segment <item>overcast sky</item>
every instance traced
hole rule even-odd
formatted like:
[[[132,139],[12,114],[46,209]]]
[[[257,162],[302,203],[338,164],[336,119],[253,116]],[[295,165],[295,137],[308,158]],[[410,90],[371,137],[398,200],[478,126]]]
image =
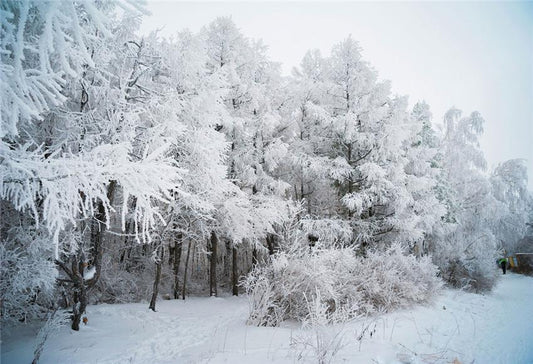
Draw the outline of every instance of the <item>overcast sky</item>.
[[[292,67],[297,66],[307,50],[318,47],[324,55],[328,55],[331,47],[351,34],[363,47],[363,55],[379,72],[380,78],[392,80],[393,92],[409,96],[410,104],[423,99],[431,106],[435,122],[440,122],[445,111],[453,105],[467,113],[479,110],[486,120],[482,146],[490,166],[511,158],[526,158],[529,171],[529,187],[533,192],[533,2],[450,3],[428,2],[409,3],[405,2],[356,3],[314,2],[199,2],[148,1],[148,8],[152,15],[145,18],[141,32],[163,27],[162,35],[170,35],[185,28],[196,31],[219,16],[230,16],[246,37],[262,39],[269,47],[270,59],[282,63],[284,73],[289,74]]]

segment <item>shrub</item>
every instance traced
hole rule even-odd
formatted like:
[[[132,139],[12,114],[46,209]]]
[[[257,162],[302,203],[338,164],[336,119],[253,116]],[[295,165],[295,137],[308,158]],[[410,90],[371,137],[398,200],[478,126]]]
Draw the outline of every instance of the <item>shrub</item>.
[[[261,326],[276,326],[282,321],[291,319],[303,322],[311,317],[310,307],[324,304],[327,308],[326,314],[329,322],[341,322],[347,319],[377,312],[382,312],[414,303],[426,302],[441,288],[441,281],[437,277],[437,270],[428,257],[418,259],[411,255],[405,255],[398,243],[384,252],[370,252],[367,257],[359,257],[351,249],[327,249],[323,250],[286,253],[280,253],[272,258],[272,265],[255,268],[243,282],[250,300],[250,309],[249,324]]]
[[[7,239],[0,242],[0,289],[1,317],[3,322],[11,322],[41,319],[46,316],[47,311],[54,305],[54,299],[57,270],[52,258],[52,252],[47,240],[48,236],[45,231],[33,227],[23,228],[15,227],[10,229],[7,235]]]

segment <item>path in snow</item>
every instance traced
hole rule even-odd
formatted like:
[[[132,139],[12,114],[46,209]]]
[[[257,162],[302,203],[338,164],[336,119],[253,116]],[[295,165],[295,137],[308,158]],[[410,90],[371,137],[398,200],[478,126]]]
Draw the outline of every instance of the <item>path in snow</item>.
[[[123,363],[271,363],[316,362],[316,339],[342,338],[340,349],[332,362],[353,363],[451,363],[456,359],[461,363],[490,364],[507,363],[519,364],[533,363],[533,277],[509,274],[501,278],[494,292],[486,295],[477,295],[448,289],[432,304],[320,330],[302,330],[297,324],[289,323],[279,328],[250,327],[245,325],[248,308],[247,299],[242,297],[214,298],[191,298],[184,301],[179,300],[158,302],[158,313],[149,311],[146,304],[97,305],[88,307],[89,324],[76,333],[65,327],[50,337],[41,358],[41,364],[92,363],[108,364]],[[3,333],[1,363],[31,363],[35,342],[34,333],[29,326]]]

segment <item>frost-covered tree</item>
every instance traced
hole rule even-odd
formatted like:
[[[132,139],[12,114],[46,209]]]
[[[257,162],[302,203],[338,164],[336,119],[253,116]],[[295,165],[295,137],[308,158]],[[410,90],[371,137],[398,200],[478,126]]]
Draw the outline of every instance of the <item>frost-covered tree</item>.
[[[333,186],[337,196],[329,195],[326,200],[335,217],[350,223],[353,232],[352,237],[343,244],[358,244],[364,254],[367,247],[399,241],[412,245],[422,234],[415,229],[416,219],[412,209],[413,197],[408,189],[407,176],[405,169],[407,162],[405,146],[414,129],[406,109],[407,104],[405,98],[391,96],[388,82],[379,82],[375,71],[362,59],[360,46],[350,37],[333,47],[331,56],[323,60],[316,54],[308,54],[303,65],[303,76],[308,80],[301,81],[304,101],[297,115],[301,124],[302,134],[318,130],[318,136],[313,136],[315,148],[311,145],[305,154],[308,159],[300,169],[310,170],[311,165],[320,167],[327,183],[321,190],[326,191],[329,184]]]
[[[439,142],[431,123],[432,116],[428,104],[419,101],[413,108],[411,115],[411,121],[418,132],[408,139],[405,146],[408,163],[405,167],[406,175],[406,185],[412,197],[411,207],[413,211],[412,220],[414,251],[416,255],[423,255],[428,253],[434,235],[441,233],[444,228],[442,218],[446,213],[446,206],[439,201],[436,193],[441,171],[438,162],[438,152]]]
[[[496,255],[497,242],[491,227],[491,222],[498,219],[500,212],[497,207],[497,202],[491,192],[491,184],[485,171],[486,167],[486,162],[479,146],[479,137],[483,131],[484,120],[477,111],[466,117],[462,117],[461,111],[451,108],[444,117],[446,131],[442,144],[442,163],[444,178],[448,187],[447,195],[449,203],[447,220],[454,225],[432,246],[435,263],[441,268],[443,277],[451,284],[464,287],[469,286],[477,290],[483,290],[491,287],[495,280],[493,266]]]
[[[327,63],[318,50],[307,52],[301,63],[300,70],[294,69],[293,79],[287,91],[290,95],[286,106],[284,106],[285,117],[291,121],[287,128],[287,139],[291,141],[289,149],[289,161],[283,165],[282,173],[292,186],[292,193],[295,199],[304,202],[306,214],[310,217],[331,217],[336,215],[336,210],[332,200],[336,200],[336,195],[327,178],[330,167],[330,160],[326,155],[331,143],[326,135],[332,119],[327,108]]]
[[[183,240],[190,240],[190,234],[200,236],[201,241],[211,241],[212,232],[215,228],[217,211],[222,207],[227,198],[241,191],[227,178],[226,158],[229,146],[223,134],[216,130],[219,123],[229,117],[224,105],[224,84],[219,75],[210,72],[205,44],[200,37],[189,32],[184,32],[179,34],[176,40],[165,40],[161,42],[161,56],[165,78],[162,86],[169,98],[175,99],[176,105],[174,110],[186,131],[176,141],[175,158],[187,171],[183,181],[184,187],[182,192],[175,194],[169,212],[174,232],[174,238],[165,243],[172,249],[174,283],[173,294],[177,299],[179,289],[178,278]],[[195,221],[193,232],[191,228],[190,221]],[[187,255],[192,246],[189,241]]]
[[[512,159],[504,162],[498,165],[491,174],[492,193],[500,204],[499,219],[494,221],[493,230],[499,245],[509,254],[515,253],[518,242],[526,235],[528,219],[528,211],[531,205],[531,196],[527,189],[527,168],[524,160],[520,159]]]
[[[178,185],[180,172],[167,153],[169,145],[160,139],[154,144],[146,144],[142,154],[134,156],[135,143],[127,138],[111,140],[106,138],[107,126],[139,116],[140,111],[129,107],[124,97],[126,93],[106,67],[105,61],[97,60],[96,48],[113,38],[111,5],[102,5],[90,2],[25,2],[2,2],[1,9],[2,22],[1,115],[2,141],[0,145],[2,177],[0,189],[3,204],[8,204],[21,213],[29,215],[36,226],[42,224],[49,232],[51,238],[39,240],[50,245],[55,254],[41,258],[55,260],[67,275],[75,291],[73,328],[77,328],[86,303],[86,281],[98,277],[84,272],[90,262],[86,257],[89,253],[83,248],[84,220],[94,218],[108,227],[113,206],[110,186],[119,185],[124,196],[133,196],[138,202],[133,210],[137,235],[141,240],[150,241],[149,230],[160,216],[156,202],[169,199],[171,190]],[[126,3],[119,3],[126,14],[138,11]],[[100,254],[93,251],[93,261]],[[96,105],[103,100],[106,106]]]
[[[279,67],[267,59],[264,47],[261,42],[252,41],[244,37],[229,18],[218,18],[203,30],[206,41],[207,57],[207,65],[212,75],[220,78],[225,93],[223,97],[228,117],[221,120],[215,128],[224,134],[230,146],[228,158],[228,177],[241,189],[225,202],[217,220],[221,229],[220,235],[229,240],[234,249],[233,258],[237,254],[236,247],[246,237],[257,249],[262,247],[261,241],[265,238],[271,253],[274,245],[274,227],[287,217],[289,206],[283,198],[288,185],[275,177],[273,172],[285,155],[287,148],[278,131],[282,126],[280,117],[274,106],[274,95],[279,85]],[[216,269],[212,265],[211,274]]]

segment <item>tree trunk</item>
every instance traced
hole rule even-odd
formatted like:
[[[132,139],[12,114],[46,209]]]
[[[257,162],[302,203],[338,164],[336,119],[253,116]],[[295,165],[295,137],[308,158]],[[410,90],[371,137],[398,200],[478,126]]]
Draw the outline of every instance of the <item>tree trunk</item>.
[[[238,268],[237,257],[238,257],[237,253],[237,249],[234,244],[232,250],[232,292],[234,296],[238,296],[239,292],[238,291]]]
[[[83,255],[80,255],[80,257],[76,256],[72,257],[70,269],[66,264],[59,260],[54,261],[58,265],[69,278],[61,281],[72,285],[69,293],[72,293],[72,305],[71,328],[77,332],[79,329],[79,325],[81,320],[81,316],[85,310],[87,302],[85,286],[83,280],[83,274],[84,266]],[[65,299],[66,308],[69,303],[66,297]]]
[[[98,281],[101,271],[101,265],[103,253],[103,237],[106,227],[106,212],[102,201],[97,202],[97,210],[94,219],[91,223],[91,259],[90,264],[95,270],[95,274],[85,282],[84,273],[85,269],[89,265],[83,252],[83,247],[79,247],[79,253],[72,258],[70,270],[64,263],[56,262],[69,277],[69,281],[72,285],[72,317],[71,328],[78,332],[82,316],[85,312],[88,302],[88,291],[94,287]],[[116,183],[116,181],[111,181],[108,187],[107,194],[108,199],[112,204]]]
[[[216,274],[217,264],[217,247],[218,239],[216,234],[213,230],[211,234],[210,249],[210,296],[217,296],[217,278]]]
[[[161,246],[161,251],[160,256],[157,262],[156,263],[156,273],[154,282],[153,287],[153,291],[150,303],[149,308],[155,312],[156,302],[158,294],[158,288],[160,280],[161,274],[161,267],[163,262],[164,254],[164,248],[165,247]]]
[[[85,286],[82,282],[78,287],[76,292],[74,294],[73,310],[72,321],[71,326],[72,330],[79,331],[79,327],[81,320],[81,318],[85,311],[87,304],[87,294]]]
[[[268,251],[269,251],[269,255],[273,255],[279,250],[279,246],[278,248],[275,238],[275,235],[269,233],[266,238]]]
[[[125,232],[124,230],[125,236],[124,243],[127,245],[128,242],[130,237],[129,238],[129,233],[130,235],[132,228],[132,224],[133,226],[131,219],[128,219],[125,224]],[[129,207],[129,209],[130,211],[135,210],[137,202],[136,196],[131,198],[131,203]]]
[[[95,220],[91,227],[92,258],[91,264],[95,269],[95,273],[88,283],[88,288],[94,287],[98,281],[101,273],[101,265],[103,254],[103,247],[104,233],[106,229],[106,225],[105,223],[107,218],[105,209],[102,201],[99,200]],[[111,181],[108,186],[107,193],[107,198],[111,206],[113,202],[116,184],[116,181]]]
[[[173,294],[174,299],[178,299],[179,297],[179,266],[181,259],[182,248],[181,233],[177,238],[175,242],[173,258],[173,273],[174,277]]]
[[[81,320],[83,313],[84,315],[87,304],[87,290],[85,286],[84,277],[83,279],[85,264],[83,254],[79,258],[75,258],[72,260],[71,271],[71,278],[73,282],[73,311],[71,327],[74,331],[79,331],[79,327]]]
[[[185,265],[183,282],[182,295],[182,299],[185,300],[186,289],[187,277],[188,267],[190,254],[192,247],[192,240],[189,240],[189,244],[188,245],[186,258]]]

